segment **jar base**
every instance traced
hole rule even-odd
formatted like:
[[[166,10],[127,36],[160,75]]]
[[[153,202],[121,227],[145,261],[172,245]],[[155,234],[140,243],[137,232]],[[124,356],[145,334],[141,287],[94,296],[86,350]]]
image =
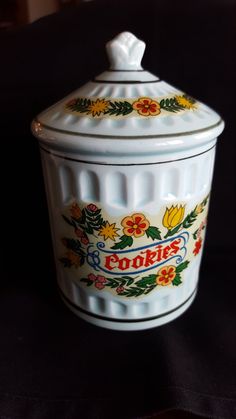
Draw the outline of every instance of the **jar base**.
[[[179,306],[172,310],[152,318],[146,319],[129,320],[125,320],[102,318],[102,316],[97,316],[86,311],[81,309],[70,301],[64,294],[61,290],[59,290],[61,298],[68,308],[75,314],[79,317],[88,322],[94,325],[108,329],[116,330],[121,331],[130,331],[143,330],[152,328],[160,326],[170,322],[178,317],[185,312],[192,303],[197,293],[197,289],[195,289],[193,293],[188,297],[186,301]]]

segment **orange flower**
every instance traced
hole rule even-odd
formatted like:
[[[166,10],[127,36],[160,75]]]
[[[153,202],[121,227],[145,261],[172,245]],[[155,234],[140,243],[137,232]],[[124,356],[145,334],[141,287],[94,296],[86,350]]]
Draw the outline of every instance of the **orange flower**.
[[[129,236],[140,237],[144,235],[146,230],[149,228],[150,224],[149,222],[143,214],[139,213],[136,213],[131,216],[126,217],[122,220],[121,224],[124,228],[123,231],[126,236]]]
[[[172,283],[176,275],[176,270],[175,266],[169,265],[170,266],[165,266],[160,269],[157,274],[156,281],[157,284],[159,285],[166,286]]]
[[[202,239],[200,238],[195,242],[195,246],[193,252],[193,253],[195,256],[199,253],[202,246]]]
[[[145,97],[141,98],[139,98],[139,100],[134,102],[132,106],[133,106],[133,109],[137,111],[140,115],[147,116],[154,116],[160,114],[161,110],[159,103],[149,98]]]
[[[68,258],[71,263],[71,265],[74,265],[77,269],[80,265],[80,256],[73,252],[72,250],[68,250],[66,253],[66,257]]]
[[[203,205],[199,204],[200,205],[197,205],[194,211],[196,215],[197,214],[198,215],[199,213],[200,215],[201,211],[202,213],[204,208]]]
[[[76,219],[82,218],[81,217],[82,214],[80,209],[77,203],[73,203],[70,209],[70,210],[72,217],[73,217]]]

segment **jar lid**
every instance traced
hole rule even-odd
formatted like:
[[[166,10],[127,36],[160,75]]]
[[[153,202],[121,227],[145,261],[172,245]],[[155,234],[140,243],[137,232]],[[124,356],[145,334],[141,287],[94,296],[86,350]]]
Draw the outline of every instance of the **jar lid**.
[[[86,140],[96,138],[96,146],[99,153],[99,145],[108,139],[113,140],[138,140],[147,140],[147,147],[157,150],[174,151],[176,147],[188,149],[204,144],[217,137],[223,131],[224,123],[219,115],[207,106],[174,87],[142,68],[141,63],[146,44],[128,32],[123,32],[107,43],[106,47],[110,62],[110,69],[97,76],[94,80],[89,82],[69,95],[61,101],[44,111],[33,121],[32,128],[33,132],[39,139],[53,147],[65,149],[70,146],[73,150],[80,148],[84,150],[92,145]],[[156,140],[149,145],[148,139]]]

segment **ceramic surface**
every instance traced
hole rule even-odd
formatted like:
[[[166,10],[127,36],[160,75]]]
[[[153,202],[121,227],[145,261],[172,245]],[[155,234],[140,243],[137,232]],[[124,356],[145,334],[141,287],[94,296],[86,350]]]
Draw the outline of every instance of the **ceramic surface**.
[[[217,113],[188,95],[174,88],[141,68],[141,60],[145,45],[131,34],[122,33],[107,45],[111,63],[111,70],[104,73],[40,115],[32,124],[33,133],[39,138],[48,200],[59,288],[66,304],[82,318],[100,326],[120,330],[138,330],[163,324],[180,315],[191,303],[196,293],[205,232],[213,171],[216,139],[223,128],[223,122]]]

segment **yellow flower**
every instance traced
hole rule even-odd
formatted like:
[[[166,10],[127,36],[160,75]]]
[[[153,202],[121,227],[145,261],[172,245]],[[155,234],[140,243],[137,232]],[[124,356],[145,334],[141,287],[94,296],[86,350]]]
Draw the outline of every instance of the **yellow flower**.
[[[200,205],[197,205],[194,212],[197,214],[200,214],[203,210],[203,205],[199,204]]]
[[[185,209],[182,205],[180,205],[179,209],[177,205],[175,206],[171,205],[173,206],[170,208],[166,208],[165,214],[164,214],[162,222],[164,227],[168,228],[166,229],[171,229],[175,227],[183,221]]]
[[[97,99],[96,101],[92,101],[90,105],[88,107],[88,113],[90,113],[94,116],[93,117],[97,115],[98,116],[100,116],[100,114],[105,112],[109,104],[109,102],[104,100],[105,99]]]
[[[132,106],[133,106],[133,109],[137,111],[140,115],[145,116],[155,116],[159,114],[160,114],[161,111],[160,106],[158,102],[146,97],[141,97],[143,98],[139,98],[139,100],[134,102]]]
[[[184,107],[185,108],[190,109],[194,109],[195,107],[194,103],[195,103],[194,99],[192,99],[184,95],[180,96],[176,95],[178,96],[175,96],[175,98],[178,104]]]
[[[103,236],[104,240],[107,240],[108,238],[114,241],[115,241],[115,237],[120,236],[117,233],[117,232],[119,229],[114,226],[116,225],[115,223],[111,224],[108,223],[110,222],[106,222],[106,224],[100,228],[98,235],[101,236]]]
[[[71,265],[74,265],[77,269],[80,265],[81,257],[75,253],[71,250],[68,250],[66,253],[66,257],[68,258],[71,263]]]
[[[176,270],[175,266],[171,265],[170,265],[162,267],[159,271],[158,271],[156,279],[156,283],[159,285],[166,286],[170,284],[174,279],[176,275]]]
[[[146,230],[149,228],[150,224],[149,222],[143,214],[139,213],[136,213],[131,216],[126,217],[122,220],[121,225],[125,228],[123,229],[124,235],[129,236],[140,237],[144,235]]]
[[[73,217],[76,219],[82,218],[81,217],[82,214],[80,208],[77,203],[73,203],[70,209],[70,210],[72,217]]]

